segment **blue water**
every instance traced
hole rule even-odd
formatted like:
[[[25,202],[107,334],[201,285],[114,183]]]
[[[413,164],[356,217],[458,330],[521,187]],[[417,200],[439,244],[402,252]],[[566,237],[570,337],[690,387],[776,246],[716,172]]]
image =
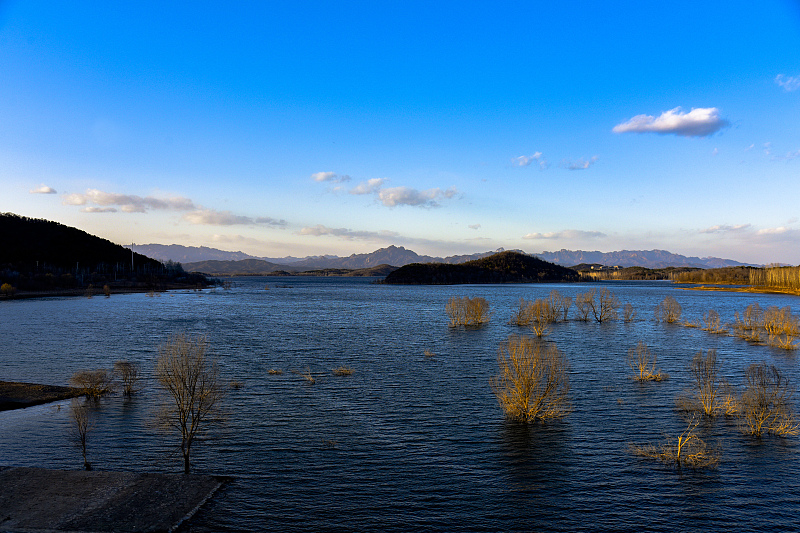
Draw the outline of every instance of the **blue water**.
[[[8,301],[1,304],[0,380],[65,384],[76,370],[111,366],[122,358],[142,364],[146,388],[128,401],[118,394],[103,399],[95,409],[96,424],[89,436],[88,457],[97,470],[182,472],[176,437],[158,424],[157,414],[163,399],[152,376],[158,345],[176,333],[205,334],[214,353],[219,356],[224,379],[242,384],[227,395],[224,424],[210,430],[193,452],[193,472],[232,475],[234,479],[185,526],[186,531],[348,531],[355,530],[410,531],[800,531],[800,448],[797,437],[756,439],[742,434],[734,422],[720,417],[697,428],[703,438],[723,451],[719,469],[707,471],[678,470],[631,455],[631,443],[660,442],[664,434],[678,434],[687,424],[674,407],[676,396],[692,385],[687,364],[698,350],[717,349],[724,375],[733,385],[741,385],[745,366],[764,361],[777,366],[798,384],[797,354],[653,320],[654,307],[669,294],[683,306],[683,319],[698,323],[706,310],[715,308],[726,322],[749,304],[788,306],[798,315],[800,299],[790,296],[691,291],[663,282],[619,282],[596,284],[411,287],[378,285],[358,278],[236,278],[233,289],[101,297]],[[521,329],[507,324],[520,299],[544,298],[554,288],[568,297],[602,285],[638,312],[637,321],[557,323],[548,336],[569,358],[573,412],[561,421],[527,426],[506,421],[488,383],[497,370],[497,345]],[[83,460],[71,441],[68,401],[0,414],[0,465],[80,469]],[[476,330],[450,329],[444,307],[450,296],[482,296],[488,300],[494,313],[489,325]],[[671,376],[666,382],[638,384],[626,362],[627,351],[641,339],[658,355],[658,366]],[[334,376],[332,368],[351,366],[352,376]],[[309,368],[317,382],[312,386],[297,373]]]

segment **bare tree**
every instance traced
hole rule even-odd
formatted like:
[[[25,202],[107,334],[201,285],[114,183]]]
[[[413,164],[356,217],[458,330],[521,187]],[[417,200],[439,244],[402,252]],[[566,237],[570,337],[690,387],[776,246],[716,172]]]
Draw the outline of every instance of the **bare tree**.
[[[209,355],[205,336],[192,337],[182,334],[173,337],[167,342],[159,347],[159,358],[156,364],[155,374],[160,384],[169,394],[172,401],[165,411],[166,422],[180,432],[181,440],[181,450],[184,461],[184,472],[188,474],[190,470],[190,452],[197,436],[214,418],[219,412],[219,405],[224,395],[224,389],[219,376],[219,368],[215,358]]]
[[[617,318],[617,314],[621,303],[608,289],[604,288],[596,293],[597,298],[593,298],[588,302],[595,320],[600,323],[609,320]],[[592,296],[596,295],[594,290],[591,291]]]
[[[699,422],[696,418],[692,418],[683,432],[676,437],[666,437],[664,443],[660,445],[632,445],[632,451],[637,455],[658,460],[668,464],[673,464],[677,467],[688,467],[693,469],[714,468],[719,464],[720,450],[709,447],[695,432]]]
[[[726,330],[722,327],[719,313],[714,309],[708,311],[704,314],[703,319],[704,326],[702,329],[710,333],[719,334],[726,333]]]
[[[715,416],[721,408],[727,413],[731,412],[730,397],[726,394],[721,405],[719,395],[721,385],[718,375],[718,358],[715,350],[710,349],[705,354],[701,351],[695,354],[690,365],[690,370],[695,382],[695,388],[691,391],[683,394],[677,398],[676,402],[679,409],[692,412],[700,412],[707,416]]]
[[[578,320],[585,321],[589,321],[589,314],[591,313],[596,290],[592,289],[591,291],[577,294],[575,300],[578,316]]]
[[[140,369],[138,364],[123,360],[115,362],[114,367],[115,372],[119,377],[122,382],[123,390],[123,394],[126,396],[130,396],[139,390]]]
[[[488,322],[491,316],[489,303],[484,298],[480,297],[468,298],[470,297],[452,297],[445,306],[445,310],[450,318],[450,327],[456,327],[461,325],[466,326],[480,326]]]
[[[554,344],[526,336],[510,336],[508,340],[500,345],[498,357],[499,375],[492,378],[491,383],[494,392],[507,417],[516,421],[529,422],[564,417],[570,412],[568,369],[569,365],[565,357]]]
[[[86,402],[74,397],[71,402],[71,412],[73,435],[77,446],[81,450],[84,464],[84,469],[88,471],[93,469],[87,459],[87,436],[93,425],[90,413],[89,407]]]
[[[668,378],[668,374],[656,369],[656,355],[652,353],[644,342],[640,341],[637,346],[630,349],[627,357],[628,365],[637,373],[633,378],[638,381],[662,381]]]
[[[782,436],[798,434],[798,424],[793,414],[791,400],[793,391],[787,378],[773,365],[762,363],[749,365],[745,372],[746,388],[742,395],[740,408],[742,425],[746,432],[755,436],[761,436],[763,432]]]
[[[86,370],[75,372],[69,381],[75,387],[81,390],[84,395],[91,399],[96,399],[114,390],[114,380],[113,373],[105,369],[99,369],[97,370]]]
[[[671,324],[677,322],[680,318],[682,311],[680,304],[671,296],[666,296],[662,302],[658,304],[655,310],[655,317],[656,321],[663,321]]]
[[[636,316],[636,311],[630,303],[626,303],[623,307],[623,319],[625,323],[629,323],[635,320]]]

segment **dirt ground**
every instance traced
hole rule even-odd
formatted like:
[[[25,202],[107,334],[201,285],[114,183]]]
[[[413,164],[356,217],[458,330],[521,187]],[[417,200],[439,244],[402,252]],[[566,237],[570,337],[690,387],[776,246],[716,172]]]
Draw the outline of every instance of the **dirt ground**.
[[[182,521],[187,519],[226,482],[225,478],[201,475],[132,473],[128,472],[69,471],[16,467],[0,467],[0,532],[141,532],[174,531]]]
[[[82,393],[77,389],[71,387],[0,381],[0,411],[22,408],[45,403],[66,399],[79,396]]]

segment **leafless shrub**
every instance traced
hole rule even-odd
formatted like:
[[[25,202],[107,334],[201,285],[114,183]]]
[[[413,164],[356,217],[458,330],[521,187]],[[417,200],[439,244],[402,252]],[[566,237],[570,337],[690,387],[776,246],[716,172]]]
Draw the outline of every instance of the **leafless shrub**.
[[[91,399],[97,399],[102,396],[114,391],[114,378],[113,373],[105,369],[99,369],[97,370],[86,370],[75,372],[69,380],[71,385],[81,390],[84,395]]]
[[[636,312],[631,303],[626,303],[623,307],[623,319],[625,323],[629,323],[635,320],[636,316]]]
[[[472,298],[466,297],[452,297],[446,305],[445,309],[450,319],[450,327],[465,326],[471,326],[475,327],[483,325],[489,321],[491,315],[488,302],[483,297],[476,297]]]
[[[628,352],[627,361],[632,370],[637,373],[633,378],[638,381],[662,381],[668,378],[668,374],[656,369],[656,362],[657,358],[655,354],[651,352],[645,343],[640,341],[636,347],[632,347]]]
[[[771,306],[764,311],[764,326],[769,338],[768,345],[790,350],[797,349],[797,343],[795,340],[800,334],[800,327],[798,324],[798,318],[792,314],[790,307],[778,308],[775,306]]]
[[[130,396],[140,390],[139,383],[141,374],[139,365],[128,361],[121,360],[114,363],[114,371],[119,377],[122,383],[123,393],[126,396]]]
[[[663,301],[658,304],[655,310],[655,317],[656,321],[662,321],[670,324],[677,322],[680,318],[682,311],[680,304],[671,296],[666,296]]]
[[[580,293],[576,295],[575,302],[578,320],[585,321],[589,321],[589,315],[592,311],[593,303],[596,290],[594,289],[585,293]]]
[[[92,470],[92,466],[87,459],[87,440],[88,434],[94,425],[91,416],[89,407],[86,402],[74,397],[71,402],[71,413],[73,437],[76,445],[81,451],[85,470]]]
[[[282,375],[283,373],[283,371],[278,369],[270,369],[269,371],[268,369],[268,374],[273,375]]]
[[[238,390],[242,388],[244,386],[242,382],[238,380],[232,380],[229,385],[229,387],[233,390]]]
[[[207,340],[204,336],[192,337],[180,333],[159,347],[159,357],[156,364],[155,374],[158,381],[167,392],[172,402],[163,412],[164,422],[177,429],[181,437],[181,451],[184,461],[184,473],[190,473],[190,453],[196,437],[219,413],[220,404],[224,396],[224,388],[221,383],[216,359],[208,354]]]
[[[590,308],[595,319],[598,323],[617,318],[618,310],[620,306],[619,301],[608,289],[604,288],[599,291],[591,290],[592,299],[588,301]],[[594,297],[596,293],[596,299]]]
[[[531,422],[564,417],[570,412],[568,369],[569,365],[565,357],[554,344],[526,336],[512,336],[508,340],[500,345],[498,356],[499,374],[491,379],[492,388],[503,410],[508,418],[523,422]]]
[[[741,397],[741,421],[743,429],[749,434],[759,437],[764,433],[768,433],[783,436],[798,435],[798,424],[794,416],[791,401],[793,393],[789,380],[773,365],[762,363],[749,365],[745,372],[745,389]]]
[[[687,467],[693,469],[715,468],[719,463],[721,452],[717,449],[709,447],[694,431],[699,423],[694,417],[683,432],[676,437],[665,437],[665,441],[659,445],[648,444],[631,446],[633,453],[640,456],[657,460],[667,464],[672,464],[678,467]]]
[[[703,327],[702,329],[710,333],[717,334],[723,334],[727,332],[722,326],[720,316],[717,311],[712,309],[706,312],[703,317]]]
[[[351,368],[346,366],[342,366],[336,368],[332,370],[332,373],[337,376],[348,376],[353,374],[355,370]]]
[[[695,382],[695,387],[690,391],[678,397],[676,404],[679,409],[691,412],[698,412],[708,416],[716,416],[721,408],[719,397],[720,381],[718,377],[718,361],[716,350],[708,350],[705,355],[701,350],[694,356],[690,365],[690,369]]]
[[[429,357],[434,357],[435,355],[434,353],[427,349],[425,349],[423,353],[424,353],[425,357],[431,358]]]
[[[313,376],[308,366],[304,371],[300,372],[298,372],[308,383],[308,384],[312,385],[316,383],[316,379]]]
[[[735,314],[735,321],[733,327],[735,335],[747,341],[757,343],[761,341],[761,334],[764,329],[764,314],[758,303],[754,303],[747,306],[745,310],[741,315],[737,311]]]
[[[107,298],[110,297],[111,293],[110,286],[107,284],[106,283],[103,287],[103,292],[104,294]]]

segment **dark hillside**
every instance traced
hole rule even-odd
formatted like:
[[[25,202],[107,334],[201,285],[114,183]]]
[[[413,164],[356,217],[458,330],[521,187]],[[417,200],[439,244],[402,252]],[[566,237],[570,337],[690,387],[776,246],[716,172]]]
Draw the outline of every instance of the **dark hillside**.
[[[207,284],[206,277],[187,275],[178,262],[165,264],[75,228],[51,221],[24,217],[4,212],[0,217],[0,234],[4,242],[0,250],[0,284],[9,284],[17,291],[47,291],[68,289],[77,290],[93,285],[100,287],[107,284],[120,288],[124,286],[129,289],[142,288],[157,289],[176,284]]]
[[[384,282],[388,284],[474,284],[497,283],[524,283],[570,281],[581,281],[581,276],[576,271],[517,252],[506,251],[480,259],[457,264],[432,263],[407,265],[389,274]]]

